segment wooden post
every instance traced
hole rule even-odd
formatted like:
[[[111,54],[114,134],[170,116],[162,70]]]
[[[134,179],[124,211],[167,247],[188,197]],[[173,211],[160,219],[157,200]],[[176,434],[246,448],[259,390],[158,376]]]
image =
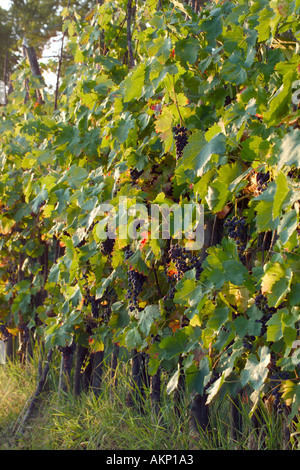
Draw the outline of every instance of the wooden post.
[[[44,84],[44,81],[42,77],[39,65],[36,54],[35,48],[31,46],[28,46],[26,39],[27,38],[24,38],[22,46],[23,46],[23,54],[24,58],[27,58],[31,71],[33,76],[38,77],[39,80],[41,84]],[[37,89],[39,90],[36,90],[36,95],[37,101],[38,103],[42,103],[44,102],[43,98],[43,94],[41,90]]]
[[[127,5],[127,46],[128,50],[129,68],[130,68],[134,67],[135,63],[133,54],[132,43],[131,23],[133,14],[132,1],[133,0],[128,0]]]
[[[194,397],[192,404],[191,411],[191,420],[190,422],[192,431],[197,433],[201,430],[204,431],[208,428],[209,424],[209,406],[206,404],[207,396],[204,392],[202,395],[198,394]]]
[[[152,376],[151,383],[151,404],[152,412],[157,416],[159,416],[160,409],[161,393],[161,367],[158,367],[158,369],[156,373]]]
[[[118,345],[114,343],[113,346],[112,356],[111,361],[111,377],[113,386],[112,388],[112,392],[116,389],[118,381],[116,374],[117,367],[118,361],[119,351],[119,347]]]
[[[99,396],[101,391],[101,387],[103,371],[103,367],[104,351],[96,351],[94,355],[93,366],[92,379],[92,383],[91,387],[93,391],[96,396]]]
[[[83,388],[83,377],[82,368],[84,361],[88,354],[88,348],[85,347],[77,343],[76,348],[75,358],[74,375],[73,392],[75,397],[80,395],[81,392]]]
[[[74,344],[70,346],[61,347],[60,349],[62,354],[61,361],[60,373],[59,382],[59,390],[61,390],[64,392],[69,392],[71,389],[70,383],[71,373],[73,362],[74,348]]]

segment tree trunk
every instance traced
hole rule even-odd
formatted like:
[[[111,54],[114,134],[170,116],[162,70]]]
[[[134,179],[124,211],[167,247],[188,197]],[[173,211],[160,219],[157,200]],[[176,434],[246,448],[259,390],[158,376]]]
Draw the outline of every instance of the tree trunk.
[[[103,367],[104,351],[98,351],[94,353],[93,366],[92,378],[92,382],[91,386],[93,391],[96,396],[99,396],[101,391],[102,378],[103,372]]]
[[[150,393],[151,400],[151,404],[152,412],[157,416],[159,416],[160,411],[161,397],[161,368],[159,367],[156,373],[152,376],[151,383],[151,395]]]
[[[112,358],[111,361],[111,369],[112,389],[112,394],[117,387],[118,380],[116,375],[117,365],[118,363],[119,347],[117,344],[113,344]]]
[[[179,377],[177,387],[174,393],[174,404],[175,408],[174,408],[176,416],[179,418],[181,417],[182,407],[183,403],[183,399],[185,392],[186,387],[185,386],[185,377],[184,372],[182,366],[182,362],[183,360],[181,356],[179,359]]]
[[[31,400],[27,411],[24,416],[20,425],[17,431],[20,434],[22,434],[25,426],[30,417],[31,417],[34,410],[37,404],[39,398],[45,386],[53,353],[54,352],[51,348],[48,352],[47,357],[45,363],[43,372],[38,384],[35,392]]]
[[[206,405],[207,395],[204,393],[203,395],[197,394],[196,395],[193,400],[191,410],[191,418],[190,423],[192,432],[198,434],[201,430],[206,431],[209,425],[209,407],[210,406]]]
[[[59,382],[59,390],[63,391],[64,392],[70,392],[71,388],[71,372],[73,363],[74,349],[73,344],[72,346],[68,346],[64,347],[61,348],[62,355],[61,360],[61,364]]]
[[[82,368],[84,361],[87,356],[88,352],[88,348],[85,347],[78,344],[77,343],[75,355],[74,377],[73,392],[75,397],[79,396],[83,388],[83,377]]]
[[[143,400],[144,394],[144,389],[142,377],[143,361],[142,354],[134,350],[132,354],[131,367],[131,389],[128,393],[126,401],[127,406],[132,407],[136,405],[140,406]]]

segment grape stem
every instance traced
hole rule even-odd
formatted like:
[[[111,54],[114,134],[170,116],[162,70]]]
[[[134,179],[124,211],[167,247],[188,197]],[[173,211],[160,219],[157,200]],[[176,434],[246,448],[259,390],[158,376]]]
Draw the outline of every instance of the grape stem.
[[[163,297],[159,284],[157,276],[157,272],[156,271],[154,263],[153,265],[153,269],[155,280],[155,282],[156,284],[159,297],[161,298]]]

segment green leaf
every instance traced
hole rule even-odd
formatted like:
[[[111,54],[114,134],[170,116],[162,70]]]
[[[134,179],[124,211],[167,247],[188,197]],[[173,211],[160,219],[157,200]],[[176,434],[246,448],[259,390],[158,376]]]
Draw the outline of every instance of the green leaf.
[[[210,366],[210,362],[208,357],[203,357],[200,361],[198,367],[195,363],[191,366],[185,370],[186,380],[187,387],[190,393],[197,393],[201,395],[203,394],[204,387],[206,386],[210,379],[211,375]]]
[[[282,324],[281,320],[282,314],[281,312],[276,312],[278,313],[273,314],[271,318],[267,323],[267,341],[275,342],[282,338],[283,333],[282,330]]]
[[[295,165],[295,167],[300,168],[300,129],[293,129],[284,136],[280,149],[280,154],[278,160],[278,170],[281,170],[284,165],[291,166]]]
[[[275,194],[274,199],[272,214],[273,220],[274,220],[279,216],[280,216],[282,206],[285,199],[289,192],[289,188],[288,186],[287,179],[283,172],[279,172],[276,179],[276,190]]]
[[[203,168],[209,161],[213,155],[223,155],[225,152],[226,136],[221,133],[215,134],[209,142],[206,140],[204,132],[196,131],[190,138],[188,143],[183,151],[183,156],[180,160],[177,168],[175,172],[179,185],[187,181],[191,182],[184,176],[185,168],[192,168],[195,173],[195,176],[201,176]]]
[[[180,371],[179,366],[167,384],[166,389],[167,394],[169,394],[173,392],[177,387],[180,374]]]
[[[269,306],[277,307],[279,305],[290,290],[293,274],[291,268],[283,265],[278,262],[273,263],[275,264],[271,264],[266,268],[265,273],[262,278],[261,289],[262,287],[262,292],[267,294]]]
[[[161,315],[160,308],[156,305],[149,305],[151,306],[146,306],[146,308],[138,313],[137,315],[138,323],[139,330],[146,336],[150,335],[151,328],[155,320],[159,318]]]
[[[117,140],[120,144],[124,143],[128,137],[129,131],[134,128],[134,123],[131,119],[127,117],[126,119],[122,118],[116,122],[113,128],[111,133]]]
[[[158,36],[160,37],[155,38],[149,46],[148,48],[148,52],[149,56],[156,56],[160,62],[164,63],[168,60],[172,46],[172,41],[170,37]]]
[[[214,311],[212,316],[209,319],[207,323],[208,328],[210,328],[215,331],[219,331],[219,330],[223,324],[227,322],[229,316],[230,310],[228,307],[217,307]]]
[[[255,354],[249,354],[247,357],[247,361],[245,366],[241,373],[241,385],[244,386],[248,383],[255,389],[253,390],[258,390],[262,386],[265,381],[267,377],[269,372],[268,365],[271,359],[271,355],[267,346],[264,346],[259,349],[259,360]]]
[[[139,99],[142,93],[145,80],[145,76],[146,64],[141,62],[126,78],[121,85],[121,90],[123,91],[124,103],[129,102],[135,99]]]
[[[290,83],[285,83],[279,89],[278,91],[271,100],[268,111],[263,114],[263,117],[265,121],[269,126],[273,126],[278,125],[284,116],[288,114],[291,103],[291,88]]]
[[[272,231],[276,229],[279,223],[279,216],[274,219],[273,218],[273,206],[274,202],[271,200],[272,201],[263,200],[258,203],[256,207],[257,214],[256,218],[258,229],[259,232],[263,232]]]
[[[180,304],[191,306],[195,306],[198,302],[199,303],[203,296],[202,289],[201,285],[197,284],[194,278],[189,279],[185,275],[178,283],[176,286],[176,292],[174,298],[175,303]],[[189,274],[194,277],[194,272]]]
[[[189,342],[189,338],[187,334],[184,329],[180,329],[175,332],[174,337],[167,337],[162,339],[159,346],[163,353],[163,358],[165,359],[170,360],[179,355],[183,353]]]
[[[137,349],[142,345],[143,341],[140,333],[137,327],[129,330],[126,335],[125,341],[126,347],[129,349],[127,350]]]
[[[179,56],[183,61],[192,64],[196,62],[198,54],[198,51],[200,47],[199,41],[195,38],[191,37],[187,37],[187,38],[177,40],[175,46],[175,54]]]
[[[226,260],[223,264],[223,266],[227,280],[236,285],[237,286],[241,286],[247,278],[248,276],[248,271],[246,267],[238,260]]]
[[[284,215],[280,221],[277,231],[277,236],[278,234],[279,238],[283,245],[285,245],[293,234],[294,234],[297,229],[299,223],[298,216],[298,215],[295,209],[293,209],[284,214]]]

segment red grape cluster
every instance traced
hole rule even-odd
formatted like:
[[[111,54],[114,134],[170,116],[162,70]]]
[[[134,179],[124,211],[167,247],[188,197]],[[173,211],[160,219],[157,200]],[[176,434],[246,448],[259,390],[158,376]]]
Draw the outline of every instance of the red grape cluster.
[[[169,260],[173,263],[175,269],[170,271],[166,267],[165,271],[167,275],[168,282],[171,282],[171,277],[175,280],[175,284],[180,281],[184,273],[190,270],[195,269],[196,273],[195,276],[198,281],[203,270],[201,261],[198,255],[194,255],[191,259],[189,256],[190,252],[182,246],[177,244],[171,246],[168,252],[168,256]],[[175,294],[176,288],[174,284],[170,288],[168,293],[164,296],[164,300],[173,299]],[[172,276],[169,274],[172,273]]]
[[[244,253],[246,249],[247,241],[247,223],[245,218],[241,217],[234,216],[231,218],[226,220],[223,227],[227,228],[229,237],[233,239],[236,243],[240,260],[245,264],[246,262],[246,257]]]
[[[261,293],[259,293],[255,298],[255,305],[262,311],[263,315],[263,317],[259,320],[262,324],[262,326],[261,335],[265,334],[266,330],[266,325],[274,313],[276,313],[276,308],[272,307],[269,307],[267,298]]]
[[[18,279],[17,272],[17,266],[12,262],[8,262],[7,267],[8,279],[11,285],[15,285],[17,282],[17,277]]]
[[[10,334],[5,324],[0,324],[0,332],[2,335],[2,341],[6,342],[11,335]]]
[[[270,175],[269,171],[265,173],[263,172],[259,172],[256,177],[257,184],[257,188],[259,192],[262,192],[266,190],[268,186],[268,184],[270,180]]]
[[[128,285],[128,289],[126,297],[129,302],[129,310],[132,311],[139,308],[138,301],[138,297],[142,290],[146,277],[144,274],[139,272],[131,267],[127,271]],[[133,255],[133,251],[126,247],[125,252],[125,260],[129,259]]]
[[[177,160],[182,157],[183,150],[185,146],[186,146],[188,142],[187,129],[179,124],[176,125],[178,126],[173,127],[172,132],[173,130],[174,135],[176,150],[176,158]]]
[[[136,184],[137,181],[140,176],[143,172],[143,170],[139,171],[135,168],[131,169],[130,170],[131,183],[132,185]]]
[[[115,239],[107,237],[101,244],[100,249],[101,253],[105,256],[110,257],[114,248],[115,243]]]

